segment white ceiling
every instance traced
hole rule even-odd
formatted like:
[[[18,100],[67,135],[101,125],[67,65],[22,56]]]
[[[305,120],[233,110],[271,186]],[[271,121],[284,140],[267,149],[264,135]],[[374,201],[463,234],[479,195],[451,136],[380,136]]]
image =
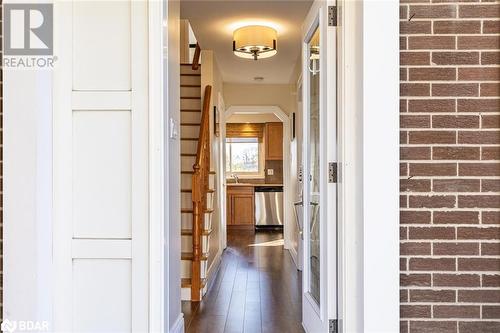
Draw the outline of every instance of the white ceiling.
[[[189,20],[202,49],[213,50],[224,82],[235,83],[257,83],[253,77],[265,77],[262,83],[273,84],[290,83],[294,70],[299,59],[301,44],[301,26],[313,1],[291,0],[264,1],[260,0],[245,0],[203,1],[181,0],[181,17]],[[271,26],[278,31],[277,49],[278,53],[273,57],[256,61],[237,57],[232,53],[232,33],[236,28],[250,24],[259,24]]]

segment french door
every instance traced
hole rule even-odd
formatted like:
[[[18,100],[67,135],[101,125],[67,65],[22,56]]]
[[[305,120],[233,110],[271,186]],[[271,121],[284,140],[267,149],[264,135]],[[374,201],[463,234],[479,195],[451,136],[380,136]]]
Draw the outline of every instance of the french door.
[[[303,96],[304,152],[303,156],[304,174],[304,200],[303,219],[304,223],[303,280],[303,325],[307,332],[328,332],[330,320],[337,319],[337,232],[337,187],[335,179],[329,179],[329,164],[336,162],[337,141],[336,110],[336,27],[328,25],[328,7],[335,5],[334,1],[315,0],[303,26],[302,68],[303,86]],[[334,170],[336,164],[331,164]]]

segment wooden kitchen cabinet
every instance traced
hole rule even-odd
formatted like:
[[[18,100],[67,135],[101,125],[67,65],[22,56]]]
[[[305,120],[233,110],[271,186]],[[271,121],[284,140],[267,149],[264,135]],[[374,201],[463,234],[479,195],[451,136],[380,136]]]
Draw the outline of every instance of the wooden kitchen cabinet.
[[[280,122],[275,122],[271,123],[266,123],[265,130],[265,142],[266,160],[283,160],[283,124]]]
[[[228,186],[227,191],[227,224],[230,226],[253,226],[255,222],[254,217],[254,190],[252,186]]]

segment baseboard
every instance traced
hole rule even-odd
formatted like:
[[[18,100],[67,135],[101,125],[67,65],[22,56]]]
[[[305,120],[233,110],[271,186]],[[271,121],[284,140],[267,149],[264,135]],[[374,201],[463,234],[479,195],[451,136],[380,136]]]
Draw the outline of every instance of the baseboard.
[[[184,333],[184,318],[183,313],[180,313],[176,321],[172,327],[170,331],[170,333]]]
[[[293,247],[292,247],[288,249],[288,250],[291,256],[293,261],[295,264],[297,269],[299,269],[298,255],[296,249]]]
[[[215,258],[210,266],[207,271],[207,281],[204,293],[210,288],[215,280],[215,276],[216,276],[220,267],[221,260],[222,256],[222,251],[218,251]]]

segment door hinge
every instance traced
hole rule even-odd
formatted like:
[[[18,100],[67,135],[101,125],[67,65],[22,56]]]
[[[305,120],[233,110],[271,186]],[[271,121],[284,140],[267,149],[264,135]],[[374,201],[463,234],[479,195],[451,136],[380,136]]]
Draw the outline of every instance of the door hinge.
[[[337,26],[337,21],[338,23],[337,16],[337,6],[328,6],[328,26]]]
[[[330,319],[329,322],[329,333],[338,333],[338,320],[336,319]]]
[[[331,183],[337,183],[338,181],[338,166],[337,162],[329,162],[328,168],[329,172],[328,177],[328,182]]]

